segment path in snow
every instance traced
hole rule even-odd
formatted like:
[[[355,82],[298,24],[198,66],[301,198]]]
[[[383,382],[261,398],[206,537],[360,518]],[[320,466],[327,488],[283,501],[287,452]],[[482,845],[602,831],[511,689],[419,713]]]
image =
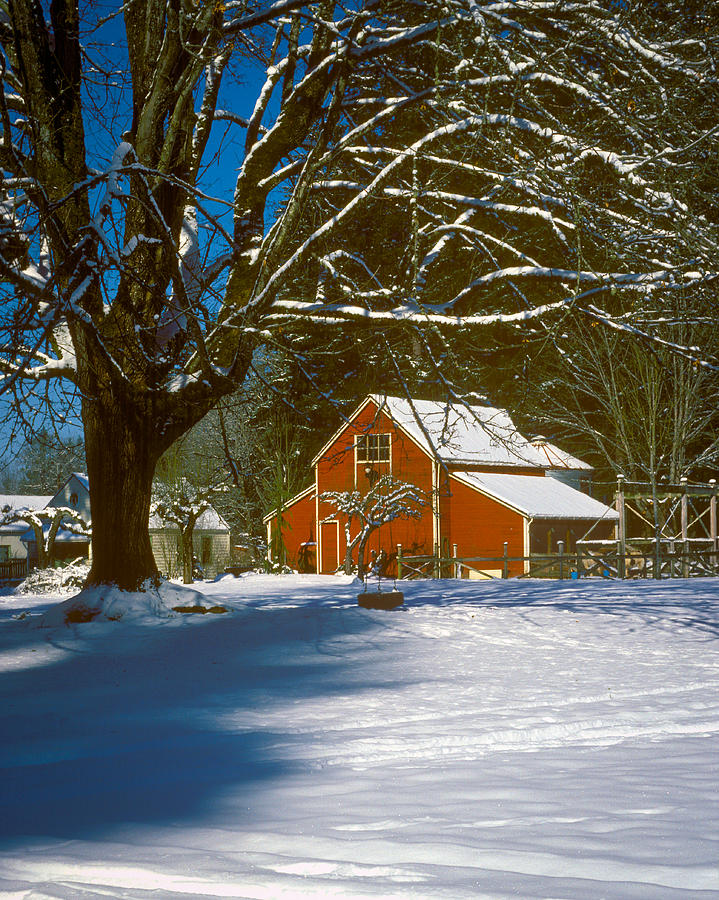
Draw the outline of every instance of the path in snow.
[[[719,582],[715,579],[653,583],[516,581],[483,583],[431,582],[406,584],[407,608],[389,613],[358,609],[356,585],[344,578],[251,576],[202,586],[213,599],[232,608],[231,615],[37,629],[10,616],[44,609],[42,598],[0,597],[0,692],[2,696],[0,898],[146,897],[551,898],[719,898]]]

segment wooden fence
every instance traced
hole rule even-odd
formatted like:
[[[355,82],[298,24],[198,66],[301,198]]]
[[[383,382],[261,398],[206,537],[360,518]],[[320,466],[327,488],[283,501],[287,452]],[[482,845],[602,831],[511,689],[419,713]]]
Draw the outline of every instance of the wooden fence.
[[[27,559],[13,559],[0,562],[0,583],[5,582],[19,581],[25,578],[28,572],[27,563]]]
[[[603,546],[579,546],[575,552],[565,553],[560,541],[557,554],[534,554],[527,556],[508,556],[506,543],[503,556],[487,557],[468,557],[432,555],[403,555],[401,545],[397,551],[397,577],[401,579],[430,578],[498,578],[519,577],[573,579],[588,577],[619,578],[662,578],[719,576],[719,548],[694,546],[688,543],[677,548],[673,545],[643,552],[640,548],[625,548],[623,553],[616,542],[608,542]],[[521,574],[510,576],[510,572],[522,568]]]

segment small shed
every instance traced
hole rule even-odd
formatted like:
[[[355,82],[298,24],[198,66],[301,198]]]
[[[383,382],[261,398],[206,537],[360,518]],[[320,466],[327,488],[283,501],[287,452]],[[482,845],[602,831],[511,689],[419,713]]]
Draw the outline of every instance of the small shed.
[[[618,516],[614,509],[554,478],[500,473],[454,471],[450,477],[450,496],[447,506],[448,526],[458,550],[458,555],[464,557],[498,556],[502,554],[504,542],[508,542],[508,556],[513,557],[534,554],[556,553],[561,540],[567,552],[574,552],[577,541],[589,535],[596,539],[607,539],[614,534]],[[509,574],[522,574],[522,563],[512,563]]]
[[[193,553],[197,566],[206,578],[213,578],[224,571],[231,562],[230,526],[213,507],[209,507],[198,518],[193,531]],[[182,547],[181,534],[177,525],[166,521],[156,514],[150,516],[149,531],[152,548],[158,568],[163,575],[173,578],[182,576]]]

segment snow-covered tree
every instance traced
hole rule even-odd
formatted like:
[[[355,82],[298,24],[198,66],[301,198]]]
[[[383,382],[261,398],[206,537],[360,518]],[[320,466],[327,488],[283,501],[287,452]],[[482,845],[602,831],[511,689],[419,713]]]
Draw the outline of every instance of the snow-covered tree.
[[[174,525],[180,532],[182,553],[183,583],[190,584],[193,580],[193,538],[195,525],[204,512],[211,508],[217,497],[228,490],[228,486],[219,484],[201,485],[195,484],[187,478],[182,477],[171,482],[155,481],[151,506],[151,513],[156,514],[167,525]]]
[[[6,505],[0,511],[0,527],[17,522],[27,522],[34,534],[38,557],[38,568],[43,569],[51,567],[55,564],[55,544],[58,532],[61,528],[75,535],[90,538],[90,525],[71,507],[47,507],[40,509],[33,509],[25,507],[12,508]]]
[[[387,371],[403,385],[402,363],[425,353],[422,377],[452,389],[444,370],[469,330],[525,324],[570,308],[651,342],[663,292],[705,292],[716,266],[716,14],[704,3],[691,13],[677,0],[660,4],[523,0],[510,4],[477,0],[372,0],[344,5],[323,0],[209,2],[128,0],[103,20],[75,0],[51,0],[48,16],[37,0],[13,0],[0,14],[4,91],[1,107],[0,273],[3,295],[0,348],[3,388],[28,407],[53,395],[52,382],[65,379],[80,396],[93,509],[93,564],[89,582],[133,589],[157,573],[147,531],[153,473],[160,455],[245,377],[267,346],[284,345],[311,380],[313,354],[332,372],[356,346],[371,353],[371,371]],[[217,197],[217,178],[236,167],[232,192]],[[669,338],[674,351],[714,366],[696,350]],[[235,79],[251,82],[260,71],[260,85],[253,95]]]
[[[103,21],[73,0],[52,0],[46,22],[44,7],[33,0],[13,0],[0,21],[4,76],[0,270],[5,292],[2,350],[5,389],[16,388],[24,402],[56,378],[68,379],[80,394],[93,507],[93,565],[89,583],[113,582],[132,589],[156,573],[147,530],[153,472],[159,456],[247,374],[259,345],[273,341],[275,302],[293,276],[346,215],[317,223],[313,240],[297,247],[297,226],[310,191],[334,150],[340,123],[349,128],[359,70],[391,64],[391,54],[439,27],[434,4],[416,6],[424,23],[411,28],[395,15],[405,4],[341,4],[287,0],[271,3],[124,3]],[[208,167],[222,138],[217,128],[237,139],[239,171],[231,199],[210,194],[218,167]],[[262,66],[261,86],[243,114],[234,74],[249,59]],[[108,125],[116,145],[103,164],[103,129]],[[111,122],[93,120],[93,107],[118,110]],[[372,132],[366,124],[354,136]]]
[[[377,479],[373,486],[364,494],[358,491],[325,492],[320,495],[320,501],[332,505],[336,512],[326,520],[333,519],[337,512],[343,515],[346,544],[344,570],[346,574],[351,574],[353,566],[353,557],[356,549],[358,574],[362,578],[366,572],[365,553],[367,544],[372,534],[383,525],[405,518],[420,518],[428,500],[427,496],[413,484],[396,479],[390,475],[383,475]]]
[[[416,344],[428,350],[423,376],[440,381],[451,358],[465,369],[465,384],[477,383],[475,345],[483,352],[513,332],[543,329],[534,339],[553,341],[571,312],[604,329],[619,330],[648,345],[681,355],[716,378],[719,362],[713,341],[687,341],[684,325],[687,316],[715,327],[714,307],[716,294],[719,131],[713,111],[719,101],[719,18],[711,4],[685,4],[524,2],[508,4],[472,3],[460,29],[440,28],[432,39],[407,49],[402,64],[374,86],[367,85],[365,111],[388,115],[376,140],[340,142],[331,175],[315,187],[318,208],[342,210],[370,195],[359,216],[364,228],[320,255],[316,292],[308,281],[307,312],[332,298],[332,321],[383,320],[387,334],[398,320],[436,326],[416,334]],[[413,88],[422,101],[402,118],[384,104],[390,83]],[[392,222],[377,234],[389,208]],[[680,298],[686,314],[674,316]]]
[[[55,378],[70,380],[80,397],[93,506],[93,565],[89,582],[135,588],[157,572],[147,532],[153,472],[161,454],[245,377],[260,344],[273,341],[273,303],[311,253],[311,245],[340,225],[332,218],[318,225],[314,242],[297,248],[295,231],[307,196],[335,143],[339,122],[349,123],[357,70],[389,64],[392,52],[438,27],[435,9],[428,3],[424,31],[395,26],[394,10],[376,2],[345,7],[331,2],[218,3],[126,2],[102,21],[74,0],[52,0],[46,22],[44,6],[32,0],[13,0],[0,20],[4,80],[0,246],[0,273],[4,292],[1,348],[5,390],[16,387],[20,401],[32,403]],[[220,168],[240,167],[231,197],[211,195],[219,167],[208,166],[227,130],[236,143]],[[235,76],[243,64],[260,84],[254,99],[238,89]],[[117,110],[110,122],[93,115],[98,108]]]

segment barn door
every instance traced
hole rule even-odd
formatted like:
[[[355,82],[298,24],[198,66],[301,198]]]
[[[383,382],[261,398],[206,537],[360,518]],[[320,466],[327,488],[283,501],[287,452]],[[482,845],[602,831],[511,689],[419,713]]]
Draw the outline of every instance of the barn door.
[[[320,572],[324,574],[331,574],[335,572],[339,566],[339,521],[330,521],[320,523],[320,547],[321,559]]]

